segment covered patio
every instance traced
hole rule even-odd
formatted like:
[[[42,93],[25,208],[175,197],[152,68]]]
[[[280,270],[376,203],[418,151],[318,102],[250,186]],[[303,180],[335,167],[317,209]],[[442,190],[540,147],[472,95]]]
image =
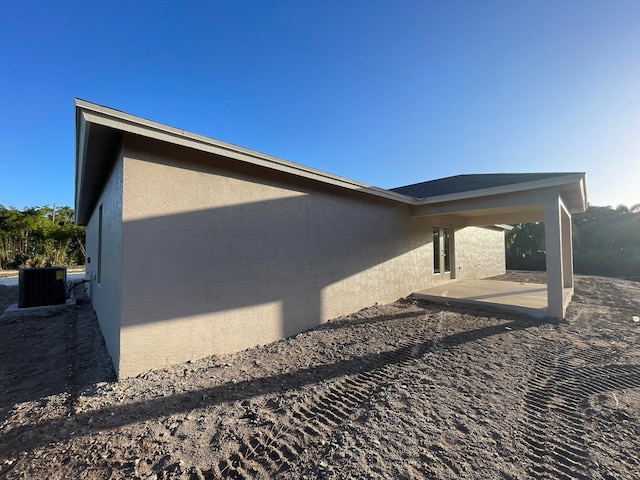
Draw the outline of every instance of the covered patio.
[[[534,288],[529,284],[519,287],[508,282],[478,281],[456,281],[456,275],[455,248],[451,248],[452,256],[448,261],[450,267],[449,276],[444,282],[418,295],[429,295],[433,298],[443,297],[463,299],[536,310],[538,315],[562,319],[573,294],[573,259],[571,214],[585,212],[587,206],[585,180],[585,173],[528,173],[524,174],[496,174],[462,175],[406,186],[394,191],[420,199],[412,207],[412,215],[418,217],[428,216],[436,224],[449,226],[455,243],[455,231],[468,226],[486,227],[525,222],[544,222],[547,285],[540,285]]]
[[[494,309],[511,312],[522,313],[538,319],[549,317],[547,306],[547,285],[540,284],[491,280],[462,280],[455,282],[447,283],[412,294],[414,298],[450,305],[473,306]]]

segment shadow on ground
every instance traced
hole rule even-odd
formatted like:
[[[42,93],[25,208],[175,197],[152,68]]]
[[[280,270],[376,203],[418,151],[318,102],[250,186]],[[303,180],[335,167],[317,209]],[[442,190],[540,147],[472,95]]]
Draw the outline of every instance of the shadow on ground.
[[[44,309],[28,315],[3,314],[0,318],[0,421],[5,419],[13,405],[24,402],[35,401],[51,395],[76,392],[86,386],[100,382],[115,380],[115,375],[94,312],[84,296],[80,296],[78,304],[50,310]],[[17,287],[0,287],[0,306],[13,304],[12,300],[17,298]]]
[[[259,395],[292,390],[308,385],[351,374],[371,372],[384,366],[398,364],[441,348],[449,348],[488,337],[538,326],[547,323],[522,316],[502,315],[506,322],[438,338],[437,345],[432,339],[424,338],[396,349],[357,357],[347,360],[230,384],[226,383],[215,387],[176,393],[170,397],[163,397],[74,414],[72,407],[73,399],[83,387],[96,383],[115,379],[95,317],[89,305],[79,305],[49,316],[32,318],[7,319],[0,324],[0,338],[12,340],[7,343],[14,355],[5,356],[7,368],[2,377],[2,393],[0,397],[4,418],[13,404],[28,401],[35,401],[45,396],[65,392],[70,395],[70,409],[67,416],[49,419],[15,428],[5,433],[1,455],[32,448],[105,429],[114,429],[129,424],[156,418],[160,415],[170,415],[230,401],[242,401]],[[409,314],[375,316],[359,323],[373,324],[410,316]],[[319,328],[341,328],[345,323],[339,321]],[[439,311],[460,311],[453,307],[438,307]],[[69,419],[79,428],[69,428]],[[429,302],[415,302],[429,307]]]

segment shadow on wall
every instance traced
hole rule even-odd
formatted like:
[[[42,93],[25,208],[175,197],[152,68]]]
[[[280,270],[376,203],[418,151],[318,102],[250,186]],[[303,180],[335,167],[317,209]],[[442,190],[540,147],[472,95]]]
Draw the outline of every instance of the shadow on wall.
[[[262,316],[279,315],[280,336],[288,336],[317,325],[330,318],[359,309],[376,301],[390,301],[410,293],[428,281],[428,246],[432,236],[427,221],[410,217],[408,207],[383,200],[362,201],[357,194],[338,195],[321,192],[305,193],[289,190],[292,196],[207,209],[125,221],[123,225],[122,278],[124,325],[138,325],[219,312],[233,313],[254,319],[258,328]]]

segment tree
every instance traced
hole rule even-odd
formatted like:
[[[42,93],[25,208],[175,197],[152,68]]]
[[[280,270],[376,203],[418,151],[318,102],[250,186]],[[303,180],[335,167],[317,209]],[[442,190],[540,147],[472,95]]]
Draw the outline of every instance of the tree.
[[[580,273],[640,279],[640,204],[629,208],[621,204],[616,208],[591,206],[583,213],[573,215],[572,219],[575,273]],[[544,256],[544,231],[537,230],[541,224],[516,224],[513,230],[507,234],[507,268],[514,269],[545,270],[545,263],[533,255],[532,238],[528,245],[523,237],[532,237],[532,230],[541,243],[538,249]]]
[[[29,207],[21,211],[13,207],[6,207],[0,204],[0,269],[4,269],[31,266],[64,265],[75,265],[84,263],[85,251],[85,227],[76,226],[73,222],[73,210],[69,207],[52,208],[48,206],[40,207]]]
[[[522,223],[515,225],[513,229],[507,233],[506,239],[507,253],[512,255],[525,257],[535,255],[544,250],[544,227],[542,223],[537,222],[535,223]]]

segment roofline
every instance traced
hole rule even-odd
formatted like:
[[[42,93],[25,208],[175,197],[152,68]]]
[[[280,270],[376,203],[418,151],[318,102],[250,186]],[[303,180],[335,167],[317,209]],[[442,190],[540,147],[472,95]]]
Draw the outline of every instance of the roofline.
[[[323,183],[388,199],[411,205],[417,204],[415,198],[387,190],[273,156],[208,137],[183,130],[80,99],[75,98],[76,114],[76,188],[80,187],[84,165],[85,145],[80,145],[80,133],[87,130],[87,124],[94,124],[190,148],[205,152],[217,154],[255,165],[313,180]]]
[[[74,214],[76,223],[81,224],[79,215],[80,205],[80,197],[79,193],[82,189],[82,185],[84,176],[85,164],[84,160],[86,152],[88,137],[87,125],[82,120],[80,110],[76,107],[75,122],[75,171],[74,186],[75,190],[74,201]]]
[[[533,181],[510,184],[499,186],[447,194],[431,197],[416,199],[418,205],[424,205],[462,200],[483,196],[488,196],[512,193],[525,190],[529,190],[553,187],[557,187],[579,183],[585,198],[584,185],[585,173],[568,173],[570,174],[559,173],[558,176]]]
[[[86,164],[87,149],[90,141],[92,125],[108,128],[114,132],[125,132],[217,155],[326,184],[413,206],[428,205],[539,189],[574,185],[578,185],[580,200],[572,209],[584,211],[586,204],[585,173],[560,173],[556,176],[545,179],[448,194],[424,198],[416,198],[360,182],[317,169],[208,137],[183,130],[80,99],[75,98],[76,120],[76,138],[75,151],[76,155],[75,202],[76,221],[82,221],[85,217],[79,214],[83,202],[89,201],[85,189],[92,188],[85,180],[90,173]],[[98,160],[99,164],[90,166],[91,171],[108,160],[104,158]]]

